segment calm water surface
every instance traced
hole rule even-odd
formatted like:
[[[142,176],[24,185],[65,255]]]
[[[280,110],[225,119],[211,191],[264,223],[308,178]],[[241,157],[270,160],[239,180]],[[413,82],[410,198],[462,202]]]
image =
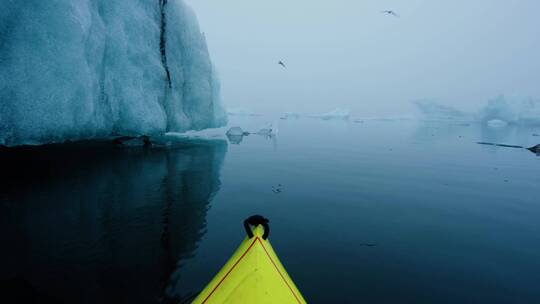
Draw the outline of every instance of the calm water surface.
[[[94,303],[98,302],[135,303],[184,303],[203,288],[229,257],[244,237],[242,222],[247,216],[258,213],[270,218],[272,230],[270,238],[276,251],[300,290],[310,303],[436,303],[540,303],[540,158],[527,150],[477,145],[481,141],[530,146],[540,143],[539,130],[513,127],[494,129],[473,124],[396,121],[367,121],[360,123],[299,119],[280,121],[279,137],[271,139],[252,135],[235,144],[222,139],[184,141],[167,148],[115,149],[108,144],[93,142],[0,152],[1,177],[0,196],[0,285],[2,296],[13,295],[25,300],[38,299],[46,303]],[[266,117],[233,119],[233,123],[244,127],[261,126]]]

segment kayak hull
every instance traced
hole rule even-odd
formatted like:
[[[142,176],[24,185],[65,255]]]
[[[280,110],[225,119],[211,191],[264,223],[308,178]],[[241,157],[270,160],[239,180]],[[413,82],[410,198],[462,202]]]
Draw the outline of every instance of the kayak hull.
[[[263,238],[264,231],[261,225],[254,227],[253,237],[245,239],[218,273],[192,303],[307,303],[279,260],[268,239]]]

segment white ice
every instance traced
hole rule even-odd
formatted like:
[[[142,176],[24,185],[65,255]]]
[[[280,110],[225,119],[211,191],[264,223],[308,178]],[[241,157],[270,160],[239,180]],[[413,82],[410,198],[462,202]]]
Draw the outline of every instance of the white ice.
[[[209,140],[220,139],[225,140],[226,138],[225,128],[221,127],[222,128],[211,128],[200,130],[192,130],[184,132],[168,132],[163,135],[156,138],[165,139],[169,139],[169,138],[177,140],[180,139],[188,139]],[[151,139],[154,140],[154,138]]]

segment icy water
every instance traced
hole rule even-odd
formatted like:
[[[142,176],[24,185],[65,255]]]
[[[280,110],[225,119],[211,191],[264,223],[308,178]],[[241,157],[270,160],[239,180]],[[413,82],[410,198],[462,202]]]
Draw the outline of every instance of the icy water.
[[[482,127],[474,124],[397,121],[366,121],[362,123],[300,119],[281,121],[279,136],[273,139],[253,135],[246,137],[238,144],[228,143],[226,139],[190,140],[168,148],[144,148],[116,149],[107,144],[93,142],[0,152],[2,183],[0,187],[0,279],[1,297],[15,296],[24,301],[40,299],[42,303],[186,303],[213,277],[244,237],[242,222],[249,215],[260,213],[271,219],[271,242],[294,281],[309,303],[540,303],[540,158],[527,150],[478,145],[478,141],[530,146],[540,143],[539,129]],[[240,126],[260,126],[266,117],[235,119]]]

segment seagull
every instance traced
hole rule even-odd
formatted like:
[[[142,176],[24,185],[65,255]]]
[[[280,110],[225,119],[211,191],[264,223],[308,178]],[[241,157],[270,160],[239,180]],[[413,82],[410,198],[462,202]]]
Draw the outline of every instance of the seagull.
[[[284,67],[282,68],[286,68],[285,64],[280,60],[278,63],[280,65]]]
[[[392,10],[385,10],[380,12],[383,13],[395,16],[395,17],[399,17],[399,15]]]

